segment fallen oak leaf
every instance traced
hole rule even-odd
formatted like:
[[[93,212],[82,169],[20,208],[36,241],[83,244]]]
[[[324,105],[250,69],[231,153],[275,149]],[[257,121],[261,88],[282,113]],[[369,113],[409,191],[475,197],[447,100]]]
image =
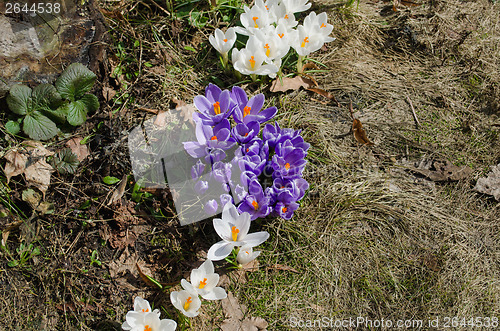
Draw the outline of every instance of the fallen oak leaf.
[[[268,323],[263,319],[259,317],[250,317],[244,318],[247,311],[246,306],[238,303],[237,299],[233,296],[232,292],[228,292],[228,297],[222,300],[221,301],[224,313],[227,318],[223,322],[220,328],[223,331],[232,331],[236,330],[247,331],[253,331],[266,330]]]
[[[289,90],[298,90],[302,87],[305,89],[309,89],[310,87],[315,86],[315,82],[308,78],[301,76],[296,76],[292,78],[288,77],[285,77],[281,79],[277,78],[273,81],[270,87],[270,92],[285,92]]]
[[[82,161],[89,156],[89,150],[87,145],[85,144],[80,144],[83,139],[82,137],[75,137],[66,142],[66,146],[70,148],[71,150],[77,157],[80,162]]]
[[[479,178],[473,190],[482,193],[486,194],[491,195],[498,201],[500,201],[500,163],[496,166],[492,167],[492,171],[488,174],[486,178]]]

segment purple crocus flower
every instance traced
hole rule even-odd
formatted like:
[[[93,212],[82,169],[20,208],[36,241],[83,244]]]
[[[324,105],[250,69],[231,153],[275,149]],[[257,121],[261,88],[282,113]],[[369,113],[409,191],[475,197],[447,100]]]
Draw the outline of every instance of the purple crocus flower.
[[[203,195],[208,189],[209,188],[208,183],[207,181],[199,181],[195,184],[194,188],[197,194],[199,195]]]
[[[239,169],[243,172],[248,171],[252,172],[257,176],[261,174],[265,166],[267,161],[262,159],[259,155],[246,155],[244,156],[238,160],[238,165]]]
[[[235,140],[230,135],[230,125],[229,120],[225,119],[213,127],[213,128],[200,122],[196,123],[196,135],[197,141],[183,142],[184,147],[188,154],[195,158],[200,158],[206,156],[210,156],[207,160],[207,162],[213,163],[224,159],[226,155],[223,151],[228,149],[235,145]]]
[[[205,90],[205,96],[199,95],[194,98],[194,105],[201,113],[193,113],[193,119],[197,122],[201,122],[206,125],[212,126],[217,124],[224,119],[226,119],[232,114],[236,104],[230,97],[230,92],[227,90],[222,91],[219,87],[213,84],[209,84]]]
[[[279,216],[287,220],[291,219],[293,215],[294,211],[298,209],[299,205],[294,198],[290,193],[285,191],[279,194],[276,199],[277,201],[274,210]]]
[[[228,202],[232,204],[234,202],[232,196],[228,194],[221,194],[220,199],[222,207],[223,206],[225,206]]]
[[[218,204],[216,200],[212,199],[207,202],[204,207],[204,210],[206,214],[213,215],[217,214],[218,208]]]
[[[271,119],[275,116],[277,112],[277,108],[273,106],[268,108],[261,111],[265,98],[263,94],[258,94],[249,99],[247,95],[243,89],[236,86],[232,88],[231,95],[231,99],[236,103],[236,107],[234,109],[233,117],[237,123],[244,123],[246,124],[252,121],[256,121],[260,123],[263,123]]]
[[[272,207],[269,205],[270,199],[269,195],[265,194],[260,183],[255,179],[250,182],[248,188],[249,193],[242,201],[238,208],[239,213],[247,212],[251,215],[251,219],[254,220],[260,217],[265,217],[272,211]]]
[[[275,178],[294,178],[301,177],[304,168],[307,162],[304,158],[306,154],[305,151],[300,148],[295,148],[289,140],[282,144],[278,144],[276,148],[276,153],[272,159],[272,166],[274,171],[273,176]]]
[[[245,124],[246,123],[240,123],[235,126],[231,131],[233,136],[239,143],[244,144],[249,142],[253,139],[258,135],[260,130],[260,126],[259,122],[255,121],[252,121]]]
[[[277,122],[274,123],[276,125],[266,124],[262,132],[262,136],[264,140],[268,142],[270,148],[275,148],[277,144],[285,142],[287,140],[291,140],[293,145],[296,147],[302,148],[306,152],[311,145],[305,142],[300,134],[302,130],[295,130],[287,128],[283,129],[280,128]]]
[[[220,161],[213,163],[211,175],[217,182],[222,183],[226,183],[230,180],[231,176],[231,170],[232,166],[231,164]]]
[[[200,160],[198,159],[195,165],[192,166],[191,171],[191,175],[192,179],[198,179],[203,173],[205,168],[205,164]]]

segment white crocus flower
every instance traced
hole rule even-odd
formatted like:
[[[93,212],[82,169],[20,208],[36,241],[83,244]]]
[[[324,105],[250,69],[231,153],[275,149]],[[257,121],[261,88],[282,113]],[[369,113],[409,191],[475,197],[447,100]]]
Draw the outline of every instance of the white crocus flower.
[[[244,6],[244,12],[240,16],[240,22],[250,35],[254,33],[256,29],[260,29],[268,26],[273,22],[273,18],[268,11],[265,6],[262,0],[257,0],[255,5],[251,8]],[[244,34],[242,31],[238,30],[238,32],[242,32]]]
[[[228,60],[228,54],[230,50],[233,46],[236,40],[236,36],[235,29],[231,27],[226,30],[225,34],[221,29],[216,29],[214,35],[209,35],[209,41],[212,46],[221,54],[224,63],[224,67],[226,67]]]
[[[275,7],[274,11],[278,22],[283,21],[287,26],[287,27],[291,28],[295,27],[298,23],[295,18],[295,16],[293,12],[288,11],[283,3],[281,3],[281,4]]]
[[[327,23],[327,14],[324,12],[318,15],[314,12],[311,12],[304,20],[303,26],[304,24],[305,29],[310,30],[316,31],[320,35],[324,36],[324,42],[330,42],[336,39],[329,36],[333,29],[333,25]]]
[[[243,246],[252,247],[259,245],[268,239],[269,235],[266,231],[264,231],[248,234],[251,222],[250,213],[245,212],[240,215],[233,204],[227,203],[224,207],[222,214],[222,219],[214,218],[213,222],[215,230],[222,240],[211,247],[207,254],[208,259],[215,261],[221,260],[228,256],[234,247],[239,247]]]
[[[184,278],[181,282],[182,287],[187,291],[196,292],[200,295],[207,300],[220,300],[226,298],[227,294],[224,289],[220,287],[216,287],[219,281],[219,275],[214,272],[214,268],[213,264],[211,260],[206,260],[200,267],[191,271],[190,280],[192,282],[187,282]]]
[[[247,264],[255,259],[259,256],[261,252],[257,251],[253,252],[253,248],[248,246],[244,246],[240,248],[237,256],[237,260],[239,264],[243,265]]]
[[[175,330],[177,326],[176,322],[172,320],[166,319],[160,320],[160,311],[157,309],[151,312],[151,307],[148,301],[143,299],[137,296],[134,301],[134,311],[129,311],[126,315],[126,321],[122,325],[122,330],[130,330],[134,331],[138,330],[157,331],[168,331]]]
[[[255,36],[260,43],[266,57],[266,63],[272,63],[272,60],[276,59],[280,59],[285,56],[288,52],[290,47],[288,43],[284,43],[281,39],[276,32],[276,27],[271,26],[266,29],[256,31]]]
[[[250,37],[245,48],[240,50],[233,48],[231,57],[234,69],[243,74],[250,75],[255,82],[256,78],[256,75],[267,75],[275,73],[278,71],[278,67],[272,64],[263,64],[266,57],[263,46],[259,40],[253,36]]]
[[[297,13],[302,12],[307,10],[311,7],[311,3],[308,3],[309,0],[281,0],[282,4],[286,7],[286,12]]]
[[[199,313],[199,309],[201,306],[201,302],[196,291],[180,290],[182,291],[175,291],[171,292],[170,297],[171,301],[175,308],[182,312],[185,316],[190,317],[196,317]]]

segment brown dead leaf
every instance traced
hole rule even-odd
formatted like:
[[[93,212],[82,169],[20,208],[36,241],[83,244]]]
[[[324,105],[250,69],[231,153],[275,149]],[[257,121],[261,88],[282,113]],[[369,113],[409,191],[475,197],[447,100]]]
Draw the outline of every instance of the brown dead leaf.
[[[72,152],[76,155],[79,161],[81,162],[86,158],[89,156],[89,150],[87,145],[85,144],[80,144],[80,142],[84,139],[81,137],[75,137],[66,142],[66,146],[70,148]]]
[[[228,292],[228,298],[221,300],[222,305],[224,313],[227,318],[223,322],[220,328],[223,331],[232,331],[236,330],[247,331],[253,331],[266,330],[268,323],[263,319],[259,317],[250,317],[244,318],[247,311],[247,308],[243,305],[238,303],[237,298],[233,296],[232,292]]]
[[[171,101],[176,105],[175,109],[180,112],[184,119],[184,121],[189,121],[194,127],[194,122],[192,117],[193,115],[196,111],[196,107],[192,104],[187,104],[183,101],[175,98]]]
[[[338,107],[340,107],[340,103],[337,100],[334,95],[329,92],[319,88],[313,87],[315,88],[308,88],[307,90],[318,94],[336,103]]]
[[[151,280],[152,276],[150,270],[145,268],[144,271],[141,268],[138,263],[136,263],[136,267],[139,275],[140,277],[147,285],[157,289],[162,289],[162,288],[158,286],[159,285],[152,281]]]
[[[280,80],[279,78],[275,79],[272,83],[270,89],[271,92],[285,92],[289,90],[298,90],[301,88],[308,89],[315,85],[313,80],[302,76],[296,76],[292,78],[289,77],[285,77]]]
[[[28,146],[26,148],[28,152],[28,165],[24,171],[24,174],[28,185],[34,186],[38,188],[42,193],[44,197],[50,183],[51,173],[53,172],[53,168],[46,161],[45,157],[50,156],[54,154],[53,152],[49,151],[43,146],[41,142],[35,141],[28,141],[24,143]]]
[[[463,179],[468,177],[472,173],[472,169],[467,166],[457,166],[453,165],[450,161],[446,160],[441,160],[427,159],[425,158],[415,164],[416,166],[409,169],[412,171],[418,173],[424,176],[433,181],[455,181]]]
[[[367,137],[366,132],[363,128],[361,123],[358,119],[354,119],[352,127],[354,136],[357,141],[363,145],[374,145]]]
[[[11,177],[14,177],[24,172],[27,161],[27,156],[21,153],[14,149],[12,149],[4,156],[7,161],[4,170],[5,176],[6,174],[7,184],[9,183]]]
[[[124,194],[127,182],[127,176],[128,175],[124,174],[120,183],[118,187],[114,190],[112,195],[107,205],[111,205],[119,201],[120,201]]]
[[[112,88],[106,85],[102,87],[102,93],[105,100],[109,102],[110,101],[113,99],[117,92]]]
[[[475,191],[486,194],[491,195],[498,201],[500,201],[500,163],[496,166],[492,167],[492,171],[490,172],[486,178],[479,178],[474,188]]]
[[[273,269],[273,270],[288,271],[299,274],[300,272],[293,268],[289,266],[285,265],[277,264],[275,264],[268,267],[267,268],[268,270]]]

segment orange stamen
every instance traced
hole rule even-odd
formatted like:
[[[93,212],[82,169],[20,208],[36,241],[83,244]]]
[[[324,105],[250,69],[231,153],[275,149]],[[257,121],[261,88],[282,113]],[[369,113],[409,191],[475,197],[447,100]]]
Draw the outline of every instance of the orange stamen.
[[[284,34],[285,33],[282,33],[277,35],[281,38],[283,38]]]
[[[287,14],[283,17],[286,19],[288,19],[289,18]]]
[[[258,25],[256,21],[258,18],[259,17],[253,17],[252,19],[254,22],[255,26],[253,27],[258,28]]]
[[[256,60],[255,62],[254,57],[255,56],[251,56],[251,59],[249,59],[250,64],[252,69],[254,69],[255,65]]]
[[[186,309],[186,312],[189,308],[190,304],[192,301],[192,297],[188,297],[186,301],[186,302],[183,307],[185,311]]]
[[[285,207],[283,207],[282,210],[283,213],[286,213],[287,212],[287,208]]]
[[[301,46],[302,48],[305,47],[305,43],[309,42],[308,37],[305,37],[303,43],[302,41]]]
[[[211,137],[211,140],[218,140],[216,136],[215,135]]]
[[[203,281],[200,281],[199,289],[203,289],[207,284],[207,278],[204,278]]]
[[[220,107],[220,103],[218,102],[216,102],[213,104],[214,108],[214,112],[217,116],[218,115],[221,113]]]
[[[259,207],[259,204],[254,200],[252,203],[252,205],[256,211]]]
[[[245,117],[250,114],[251,110],[251,107],[247,106],[245,106],[243,112],[243,117]]]
[[[291,164],[287,163],[285,165],[286,170],[289,170],[290,169],[290,165]]]
[[[145,325],[144,330],[145,331],[152,331],[152,329],[149,325]]]
[[[247,148],[246,150],[247,154],[249,152],[249,148]]]
[[[225,42],[226,42],[229,40],[227,39],[222,40]]]
[[[239,228],[238,230],[234,225],[231,230],[232,234],[232,237],[233,241],[237,241],[237,237],[239,232]]]
[[[270,53],[270,48],[269,44],[265,44],[264,48],[266,49],[266,56],[269,57]]]
[[[247,137],[248,135],[248,133],[244,133],[246,134],[243,136]]]
[[[327,27],[326,26],[323,22],[320,27],[321,28]]]
[[[146,312],[146,314],[149,310],[147,307],[146,309],[142,309],[142,312]]]

